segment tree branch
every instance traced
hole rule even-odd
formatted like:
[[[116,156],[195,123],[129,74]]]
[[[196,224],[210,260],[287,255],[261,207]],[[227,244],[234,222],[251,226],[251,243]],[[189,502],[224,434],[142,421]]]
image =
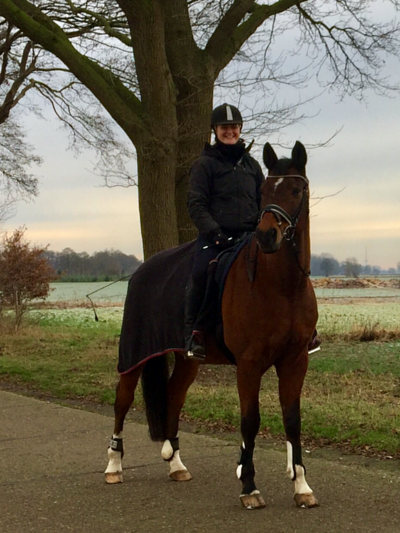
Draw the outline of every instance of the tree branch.
[[[121,83],[111,70],[102,67],[94,61],[83,55],[74,47],[61,27],[37,7],[26,0],[3,0],[0,4],[0,14],[23,31],[29,38],[38,43],[44,48],[58,57],[69,69],[97,98],[121,127],[132,139],[137,138],[143,133],[144,125],[141,116],[141,104],[139,99]]]
[[[214,61],[214,69],[216,75],[226,66],[240,49],[243,44],[256,30],[260,25],[268,19],[280,13],[284,12],[307,0],[280,0],[270,5],[259,5],[253,0],[236,0],[223,17],[207,44],[205,51]]]

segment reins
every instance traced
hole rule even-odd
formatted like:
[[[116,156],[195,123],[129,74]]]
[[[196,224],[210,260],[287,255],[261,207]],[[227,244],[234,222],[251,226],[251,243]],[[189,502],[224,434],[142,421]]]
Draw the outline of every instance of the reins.
[[[90,297],[92,295],[98,292],[103,290],[108,287],[120,281],[122,281],[131,277],[132,275],[133,274],[128,274],[130,275],[124,276],[107,284],[87,294],[86,293],[86,297],[90,302],[91,306],[94,313],[94,317],[96,322],[98,322],[99,321],[98,316],[96,311],[96,307],[93,301]]]

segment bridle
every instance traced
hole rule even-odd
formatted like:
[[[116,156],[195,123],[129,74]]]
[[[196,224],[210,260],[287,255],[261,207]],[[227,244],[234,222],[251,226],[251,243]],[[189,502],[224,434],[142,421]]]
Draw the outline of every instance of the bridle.
[[[284,238],[289,241],[294,238],[295,230],[303,207],[305,196],[305,191],[308,187],[309,181],[307,177],[295,174],[297,175],[277,175],[279,176],[270,175],[266,178],[299,178],[303,180],[306,185],[303,189],[302,199],[294,215],[290,215],[284,208],[276,204],[268,204],[261,210],[258,221],[260,222],[265,213],[272,213],[277,220],[279,225],[283,224],[281,219],[284,219],[288,224],[283,233]]]
[[[293,175],[270,175],[266,178],[300,178],[305,183],[301,200],[297,209],[294,215],[290,215],[284,208],[276,204],[268,204],[261,210],[258,221],[259,223],[266,213],[272,213],[275,217],[279,226],[282,224],[282,219],[286,221],[288,225],[283,232],[283,238],[288,241],[292,242],[293,249],[295,253],[298,266],[305,276],[309,276],[310,272],[304,270],[300,264],[298,258],[299,251],[294,240],[295,231],[306,197],[305,191],[308,189],[309,182],[308,178],[299,174]]]

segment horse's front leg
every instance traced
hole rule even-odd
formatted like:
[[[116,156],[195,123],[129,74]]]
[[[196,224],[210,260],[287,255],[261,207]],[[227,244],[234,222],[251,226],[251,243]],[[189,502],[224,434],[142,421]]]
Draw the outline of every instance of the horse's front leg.
[[[123,450],[123,443],[122,434],[125,416],[133,402],[135,390],[141,371],[141,367],[125,375],[121,375],[116,388],[116,397],[114,405],[114,430],[113,435],[110,440],[110,444],[107,451],[108,457],[108,463],[105,472],[105,479],[107,483],[112,484],[123,482],[122,466]]]
[[[178,429],[179,431],[179,416],[185,400],[187,391],[196,377],[198,370],[199,362],[194,360],[190,361],[184,360],[181,355],[176,354],[174,369],[168,383],[168,404],[167,427],[167,438],[164,442],[161,452],[162,458],[169,463],[169,477],[175,481],[187,481],[192,479],[192,475],[183,463],[180,457]]]
[[[285,361],[276,366],[277,372],[279,379],[279,394],[287,442],[287,472],[290,478],[294,483],[294,499],[297,506],[307,508],[318,506],[318,502],[312,490],[308,484],[305,477],[305,468],[302,461],[301,434],[300,398],[303,383],[307,367],[307,355],[298,358],[298,362],[293,361]]]
[[[240,455],[237,470],[237,477],[242,483],[242,491],[240,498],[242,505],[247,509],[253,509],[265,507],[265,503],[255,484],[254,478],[255,474],[253,459],[253,455],[255,444],[255,439],[258,432],[260,423],[259,404],[259,394],[261,378],[261,373],[250,363],[239,363],[237,371],[237,382],[240,401],[241,413],[241,432],[243,440],[240,450]]]

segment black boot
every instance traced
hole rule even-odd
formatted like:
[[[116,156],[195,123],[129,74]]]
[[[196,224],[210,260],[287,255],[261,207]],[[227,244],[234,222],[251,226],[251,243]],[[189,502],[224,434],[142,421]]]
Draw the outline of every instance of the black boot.
[[[200,360],[204,360],[206,356],[203,333],[199,329],[195,329],[195,322],[202,304],[204,295],[203,283],[195,281],[191,278],[188,283],[185,293],[184,324],[185,346],[186,354],[187,358]]]

